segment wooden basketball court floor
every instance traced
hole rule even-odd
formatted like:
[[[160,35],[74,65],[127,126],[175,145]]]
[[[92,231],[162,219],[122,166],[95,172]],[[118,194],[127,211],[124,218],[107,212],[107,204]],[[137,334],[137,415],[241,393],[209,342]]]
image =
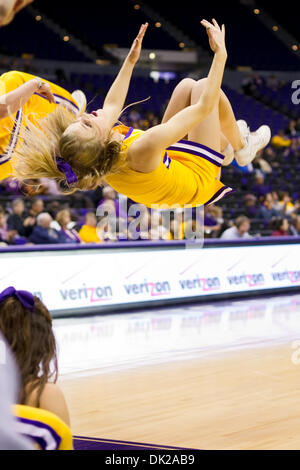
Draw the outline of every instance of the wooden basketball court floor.
[[[193,305],[110,315],[54,320],[54,327],[59,349],[60,385],[65,394],[71,416],[72,432],[76,435],[199,449],[300,449],[300,294],[277,297]]]

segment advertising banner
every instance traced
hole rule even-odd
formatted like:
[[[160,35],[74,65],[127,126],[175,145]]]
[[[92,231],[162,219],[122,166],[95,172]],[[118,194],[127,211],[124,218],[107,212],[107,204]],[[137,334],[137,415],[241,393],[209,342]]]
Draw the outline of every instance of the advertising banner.
[[[296,244],[282,245],[235,246],[198,249],[163,248],[156,249],[149,247],[139,248],[78,250],[7,253],[1,253],[1,271],[0,290],[12,285],[17,288],[31,291],[39,295],[51,311],[66,311],[71,314],[83,309],[104,310],[107,306],[137,304],[158,301],[162,303],[172,299],[199,298],[214,298],[222,294],[235,294],[257,292],[273,289],[281,289],[300,286],[300,245]]]

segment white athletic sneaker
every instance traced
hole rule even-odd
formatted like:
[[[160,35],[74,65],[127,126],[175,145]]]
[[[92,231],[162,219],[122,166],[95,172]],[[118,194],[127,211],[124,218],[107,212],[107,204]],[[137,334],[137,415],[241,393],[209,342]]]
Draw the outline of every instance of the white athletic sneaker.
[[[257,131],[251,133],[245,121],[237,121],[241,134],[244,138],[246,142],[244,148],[240,150],[235,152],[235,158],[239,166],[246,166],[253,161],[257,154],[260,150],[267,146],[271,139],[271,131],[269,126],[265,125],[261,126]]]
[[[250,133],[250,128],[248,126],[246,121],[244,120],[238,120],[237,123],[240,133],[244,139],[247,139]]]
[[[227,147],[222,153],[223,154],[225,158],[224,158],[222,166],[229,166],[232,162],[235,156],[234,151],[234,150],[231,144],[229,143]]]
[[[80,90],[75,90],[72,94],[73,99],[74,99],[77,104],[79,108],[78,114],[77,115],[79,116],[83,114],[83,112],[85,112],[87,104],[87,100],[85,94]]]

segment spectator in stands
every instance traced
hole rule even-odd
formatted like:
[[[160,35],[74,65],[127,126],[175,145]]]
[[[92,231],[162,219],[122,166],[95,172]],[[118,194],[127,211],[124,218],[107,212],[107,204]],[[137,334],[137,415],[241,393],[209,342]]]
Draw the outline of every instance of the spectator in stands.
[[[280,87],[280,83],[278,79],[275,75],[272,75],[268,77],[266,85],[267,85],[267,87],[273,91],[278,91],[279,87]]]
[[[253,91],[255,91],[255,87],[253,85],[251,76],[250,75],[246,77],[242,80],[242,85],[241,85],[243,90],[246,95],[252,95]]]
[[[265,178],[263,174],[260,170],[256,170],[255,175],[255,180],[253,185],[251,188],[251,192],[259,198],[263,197],[270,191],[270,187],[265,184]]]
[[[112,217],[104,217],[99,220],[97,228],[97,234],[100,242],[114,242],[118,241],[118,237],[123,233],[127,240],[128,236],[128,232],[126,229],[126,225],[122,224],[122,220],[117,218],[113,215]],[[125,226],[125,231],[124,229]]]
[[[64,204],[62,208],[61,204],[57,200],[53,200],[49,202],[48,202],[46,206],[45,212],[48,212],[54,220],[55,219],[58,212],[64,208],[65,208],[65,206]]]
[[[131,123],[132,123],[132,127],[138,127],[138,122],[141,118],[141,114],[139,113],[137,109],[132,109],[130,110],[128,118]]]
[[[128,230],[128,235],[130,239],[135,240],[149,240],[151,237],[151,219],[149,210],[144,205],[144,210],[138,212],[134,221],[129,225]]]
[[[289,215],[293,212],[295,208],[290,195],[288,192],[282,192],[279,204],[279,208],[280,212],[284,215]]]
[[[265,148],[263,154],[263,159],[269,163],[272,169],[276,168],[280,166],[279,162],[277,160],[278,156],[276,151],[275,150],[272,146],[269,146]]]
[[[254,73],[252,76],[252,82],[256,88],[257,88],[263,85],[265,82],[264,78],[257,73]]]
[[[29,238],[29,241],[35,244],[52,244],[65,243],[61,236],[60,232],[55,229],[51,228],[51,223],[53,219],[49,213],[43,212],[37,216],[36,222],[38,222],[34,228],[32,233]]]
[[[222,225],[224,221],[222,216],[222,212],[221,208],[218,207],[213,204],[204,207],[204,227],[205,237],[216,238],[219,236],[222,226]]]
[[[274,206],[274,201],[273,197],[271,193],[267,193],[263,200],[263,204],[261,208],[261,216],[264,220],[269,221],[272,219],[280,217],[280,213]]]
[[[117,194],[116,192],[111,186],[107,185],[102,189],[102,193],[103,199],[99,202],[98,207],[99,208],[100,208],[105,205],[107,206],[114,207],[115,216],[119,217],[126,218],[127,214],[122,208],[120,204],[120,202],[117,198]]]
[[[44,201],[40,198],[36,197],[38,198],[33,198],[29,209],[28,212],[25,212],[27,221],[26,224],[26,236],[29,237],[32,233],[37,220],[38,215],[42,213],[44,210]]]
[[[115,203],[112,199],[107,199],[107,200],[97,207],[97,216],[100,217],[107,216],[109,215],[111,217],[117,217]]]
[[[300,215],[300,200],[296,199],[298,200],[294,200],[294,212],[290,215],[294,216],[293,215],[297,216],[295,215]]]
[[[296,124],[295,128],[299,134],[300,132],[300,118],[298,118],[296,122]]]
[[[175,236],[176,234],[178,238],[175,238],[181,240],[186,238],[186,227],[190,220],[190,214],[185,213],[184,209],[180,208],[178,208],[175,213],[174,216],[174,222],[175,220],[174,229],[175,227],[177,232],[174,233]]]
[[[102,198],[102,192],[103,188],[102,186],[98,186],[96,189],[88,191],[84,191],[84,194],[89,204],[89,208],[92,209],[94,209],[98,206],[99,202]],[[75,194],[79,194],[81,193],[77,193]]]
[[[170,222],[170,235],[172,240],[180,240],[182,239],[182,235],[179,230],[180,228],[177,222],[176,218],[172,218]]]
[[[159,117],[152,112],[153,111],[148,111],[146,114],[147,128],[152,127],[159,124]]]
[[[151,227],[149,231],[149,235],[151,240],[172,240],[172,236],[169,230],[169,216],[168,219],[164,224],[164,217],[162,211],[159,211],[151,210]]]
[[[294,120],[290,120],[288,125],[285,131],[286,136],[293,137],[293,136],[297,136],[299,132],[297,131],[296,126],[296,121]]]
[[[250,219],[258,219],[262,218],[261,209],[261,208],[257,203],[257,197],[253,194],[246,194],[244,198],[243,209],[244,207],[244,215]]]
[[[26,291],[17,291],[13,287],[9,287],[0,293],[0,332],[4,337],[11,349],[19,369],[21,378],[21,386],[17,403],[43,409],[53,413],[60,418],[69,426],[70,422],[69,414],[65,399],[61,390],[56,384],[58,373],[56,345],[55,337],[52,328],[52,318],[47,308],[39,298]]]
[[[299,158],[300,156],[300,150],[299,146],[298,139],[294,137],[294,138],[291,139],[291,144],[288,148],[287,147],[283,153],[283,155],[286,159],[294,157]]]
[[[0,27],[8,25],[14,18],[15,14],[19,12],[22,9],[29,4],[33,2],[33,0],[1,0],[0,3]]]
[[[92,192],[87,190],[86,194],[84,191],[80,191],[73,194],[72,195],[72,206],[75,210],[79,209],[79,210],[83,209],[92,210],[96,209],[93,201],[88,194]],[[102,190],[101,193],[102,195]]]
[[[256,92],[256,90],[264,84],[264,79],[256,73],[253,74],[248,76],[243,79],[242,83],[242,87],[245,94],[251,96]]]
[[[287,136],[284,130],[279,130],[277,134],[272,137],[271,142],[274,147],[279,148],[283,148],[290,147],[291,143],[292,143],[290,138],[288,137]]]
[[[71,215],[69,210],[65,209],[58,212],[56,219],[61,229],[61,237],[60,237],[63,243],[81,243],[81,240],[78,233],[75,229],[70,227],[71,219]]]
[[[202,237],[202,232],[201,228],[203,228],[199,220],[192,219],[188,219],[186,223],[185,224],[185,234],[184,232],[185,237],[183,238],[190,240],[190,239],[194,240],[196,236],[198,239],[200,235],[201,239]],[[205,234],[205,238],[212,238],[216,236],[212,232],[208,234]]]
[[[0,243],[4,243],[8,242],[8,232],[6,220],[6,215],[3,209],[0,206]]]
[[[287,218],[276,218],[278,219],[274,219],[271,223],[271,225],[273,229],[272,236],[287,236],[291,235],[289,228],[289,223]]]
[[[125,242],[130,240],[130,236],[128,230],[127,223],[122,219],[116,219],[115,232],[113,239],[109,241],[116,241]]]
[[[12,243],[17,243],[21,242],[26,241],[26,238],[31,231],[31,227],[35,220],[30,216],[26,216],[24,201],[19,198],[13,201],[12,205],[13,213],[9,216],[7,220],[8,240]]]
[[[252,238],[250,234],[249,235],[250,225],[250,220],[245,216],[239,216],[236,220],[234,226],[225,230],[221,236],[221,239],[226,240],[245,239]]]
[[[28,214],[29,215],[36,218],[38,215],[44,211],[44,203],[43,199],[39,198],[34,198],[31,203],[30,208]]]
[[[296,215],[292,215],[292,221],[290,225],[290,230],[292,235],[295,236],[300,236],[300,215],[298,214],[294,214]]]
[[[85,223],[82,227],[79,232],[79,236],[81,240],[85,243],[100,243],[101,241],[97,232],[97,220],[96,215],[92,212],[88,212],[85,217]]]
[[[271,165],[268,162],[263,156],[263,151],[259,151],[253,163],[254,168],[258,167],[258,168],[264,175],[269,174],[271,174],[273,170],[272,169]]]
[[[280,214],[281,206],[279,196],[277,191],[272,191],[271,193],[273,200],[273,205],[274,209],[276,209]]]

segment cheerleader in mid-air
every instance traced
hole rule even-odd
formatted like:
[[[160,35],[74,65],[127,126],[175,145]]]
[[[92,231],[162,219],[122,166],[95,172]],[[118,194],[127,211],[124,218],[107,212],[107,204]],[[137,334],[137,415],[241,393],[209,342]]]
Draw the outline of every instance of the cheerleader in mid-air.
[[[62,107],[58,107],[36,127],[29,122],[23,134],[24,141],[17,150],[13,165],[14,175],[21,180],[44,177],[53,178],[64,183],[67,193],[77,190],[94,189],[106,180],[114,189],[139,203],[164,207],[191,205],[195,206],[213,203],[233,191],[219,180],[221,166],[230,164],[234,157],[239,165],[248,165],[255,157],[257,153],[269,143],[271,136],[270,128],[264,125],[251,134],[245,121],[236,121],[229,101],[221,89],[222,80],[227,57],[225,41],[225,26],[221,28],[214,19],[211,23],[203,19],[202,24],[206,29],[214,58],[207,78],[197,81],[187,78],[180,82],[173,93],[161,123],[145,131],[135,129],[116,124],[122,112],[134,66],[139,59],[142,41],[148,25],[142,26],[119,73],[104,100],[103,108],[89,114],[83,113],[79,118]]]

